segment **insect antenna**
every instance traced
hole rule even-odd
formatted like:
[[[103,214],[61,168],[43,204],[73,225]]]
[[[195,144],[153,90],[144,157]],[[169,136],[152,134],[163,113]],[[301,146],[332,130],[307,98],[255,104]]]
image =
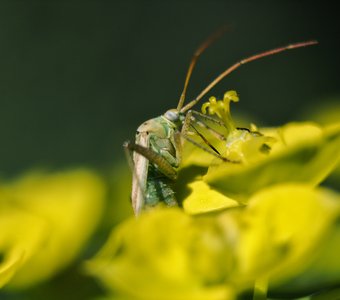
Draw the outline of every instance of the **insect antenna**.
[[[199,102],[201,98],[207,94],[211,89],[225,77],[241,66],[252,61],[268,56],[269,56],[288,50],[304,47],[317,44],[319,42],[315,40],[309,40],[311,41],[301,42],[297,43],[288,45],[283,47],[276,48],[271,50],[259,53],[241,60],[228,68],[213,80],[196,98],[180,109],[180,112],[185,112],[192,108],[195,104]]]
[[[194,53],[194,54],[190,62],[190,63],[186,76],[184,85],[179,101],[177,108],[177,111],[181,109],[184,103],[186,95],[187,88],[194,68],[200,55],[214,42],[224,34],[227,29],[226,25],[217,30],[204,41],[197,49]]]

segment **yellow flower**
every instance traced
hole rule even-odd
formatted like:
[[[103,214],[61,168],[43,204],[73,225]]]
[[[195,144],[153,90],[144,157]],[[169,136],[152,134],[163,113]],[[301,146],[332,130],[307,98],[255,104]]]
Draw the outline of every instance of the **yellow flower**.
[[[273,148],[273,153],[268,155],[263,159],[259,159],[248,164],[240,164],[222,163],[210,166],[207,173],[202,179],[212,187],[228,196],[243,202],[253,193],[262,188],[275,184],[286,182],[304,182],[316,185],[323,181],[331,172],[336,166],[340,158],[340,126],[331,130],[324,129],[321,134],[314,135],[305,140],[301,139],[299,141],[292,138],[291,139],[296,141],[286,145],[278,146],[279,150],[275,151],[275,144]],[[308,135],[308,130],[304,129],[300,132],[301,127],[306,128],[305,124],[294,124],[292,129],[290,125],[288,127],[291,134],[299,133]],[[285,131],[285,126],[281,130]]]
[[[267,292],[271,297],[296,297],[312,294],[340,284],[340,262],[338,255],[340,248],[340,195],[328,189],[318,187],[332,172],[340,160],[340,122],[324,127],[311,122],[289,123],[281,127],[259,129],[253,124],[249,129],[236,127],[231,118],[229,107],[230,101],[239,101],[236,92],[227,92],[222,101],[212,97],[202,108],[203,113],[213,114],[218,122],[206,120],[212,130],[205,128],[199,130],[224,159],[217,158],[210,153],[188,143],[184,144],[182,161],[174,188],[178,199],[182,199],[183,209],[160,207],[142,214],[137,219],[131,218],[113,231],[109,240],[95,258],[86,264],[87,271],[98,278],[107,289],[109,295],[116,295],[125,299],[144,300],[163,299],[214,299],[233,300],[254,293],[256,299],[266,299]],[[195,142],[207,147],[197,136]]]
[[[297,184],[293,183],[275,186],[260,191],[250,198],[247,206],[240,212],[235,221],[237,223],[239,232],[235,250],[238,269],[235,275],[239,280],[241,286],[250,286],[259,278],[268,278],[272,292],[280,296],[303,293],[311,294],[323,288],[340,283],[340,279],[338,275],[340,271],[340,262],[337,257],[340,250],[340,228],[338,221],[340,214],[340,196],[330,190],[314,188],[309,185]]]
[[[229,91],[224,94],[223,100],[217,100],[216,97],[211,97],[209,98],[209,102],[203,104],[201,109],[204,114],[217,115],[224,123],[228,131],[229,132],[234,131],[235,127],[230,114],[230,103],[231,101],[235,102],[239,102],[239,98],[236,92],[237,91]]]
[[[338,96],[334,96],[327,99],[323,99],[323,101],[311,107],[304,113],[302,117],[306,119],[311,120],[328,127],[333,126],[339,123],[340,117],[340,99],[339,94]],[[338,164],[337,168],[332,172],[331,176],[332,183],[338,188],[340,188],[340,164]]]
[[[185,196],[183,206],[188,213],[202,213],[240,205],[246,204],[250,196],[260,189],[276,184],[288,182],[296,182],[309,183],[313,185],[318,185],[334,170],[340,159],[340,124],[334,124],[330,127],[323,128],[314,123],[308,122],[301,123],[290,123],[278,128],[257,129],[253,125],[249,131],[235,128],[226,135],[226,141],[217,141],[207,132],[203,133],[210,141],[214,142],[213,146],[218,149],[222,156],[230,160],[225,162],[198,148],[186,142],[183,152],[183,163],[179,175],[180,181],[176,184],[180,197],[182,190],[186,190],[188,185],[191,189],[191,193]],[[187,174],[190,170],[194,171],[197,166],[201,167],[198,174],[191,177],[189,182],[181,179],[181,174]],[[226,104],[227,108],[220,108],[220,116],[224,110],[229,112],[229,104]],[[203,190],[208,197],[205,203],[202,196]],[[210,102],[202,106],[211,108]],[[219,108],[224,102],[219,100]]]
[[[164,208],[160,207],[143,214],[137,219],[131,218],[114,230],[106,244],[96,257],[91,261],[87,263],[87,271],[98,277],[107,288],[114,292],[123,293],[127,299],[164,300],[207,300],[211,299],[218,300],[232,299],[232,289],[224,284],[225,279],[232,267],[232,263],[227,243],[221,237],[221,228],[210,218],[193,219],[177,208]]]
[[[256,282],[267,282],[271,295],[279,296],[311,294],[329,286],[339,284],[340,263],[338,259],[340,248],[340,228],[337,221],[340,216],[340,195],[328,190],[316,188],[305,184],[293,184],[289,183],[266,188],[255,193],[249,200],[247,206],[227,210],[214,214],[192,217],[179,209],[160,207],[141,215],[138,219],[132,218],[126,221],[113,231],[107,243],[94,259],[88,262],[86,266],[88,272],[100,279],[104,286],[112,293],[120,295],[125,299],[164,299],[218,299],[229,300],[236,299],[236,295],[252,290]]]
[[[25,288],[45,280],[53,276],[58,272],[68,266],[81,251],[99,222],[103,206],[104,187],[100,179],[91,172],[84,170],[77,170],[67,172],[51,174],[37,173],[31,173],[15,181],[0,185],[0,224],[1,228],[0,243],[0,251],[4,257],[0,264],[0,284],[12,289]]]

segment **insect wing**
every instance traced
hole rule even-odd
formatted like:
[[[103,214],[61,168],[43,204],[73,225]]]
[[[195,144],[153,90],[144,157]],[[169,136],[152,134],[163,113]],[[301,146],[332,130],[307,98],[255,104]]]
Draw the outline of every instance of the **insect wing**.
[[[132,185],[132,191],[131,196],[133,209],[135,213],[135,215],[139,215],[145,203],[145,196],[148,172],[149,160],[144,156],[134,151],[133,155],[134,167],[134,171]],[[136,135],[136,144],[140,145],[146,148],[150,147],[149,146],[149,135],[143,132]]]

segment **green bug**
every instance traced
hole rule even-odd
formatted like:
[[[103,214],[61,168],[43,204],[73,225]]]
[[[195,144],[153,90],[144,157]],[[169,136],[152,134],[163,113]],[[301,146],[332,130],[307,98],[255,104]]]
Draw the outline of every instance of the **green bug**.
[[[135,142],[125,142],[123,146],[128,154],[128,157],[131,162],[133,170],[132,190],[131,197],[132,205],[135,215],[139,215],[145,209],[155,206],[160,202],[164,202],[169,206],[176,206],[177,204],[175,193],[172,186],[177,177],[177,170],[181,161],[181,147],[183,138],[195,144],[198,144],[188,136],[188,132],[194,123],[204,127],[213,132],[213,129],[203,123],[197,120],[197,116],[213,121],[214,119],[190,109],[196,104],[219,82],[225,77],[242,65],[252,61],[284,51],[317,44],[315,40],[297,43],[263,52],[241,60],[228,68],[218,76],[195,98],[184,106],[187,87],[194,67],[200,54],[222,33],[218,32],[202,44],[196,51],[190,63],[182,93],[176,109],[171,109],[167,111],[162,115],[145,122],[138,127],[136,133]],[[194,128],[196,133],[206,142],[208,146],[205,150],[225,161],[229,160],[221,156],[215,148]]]

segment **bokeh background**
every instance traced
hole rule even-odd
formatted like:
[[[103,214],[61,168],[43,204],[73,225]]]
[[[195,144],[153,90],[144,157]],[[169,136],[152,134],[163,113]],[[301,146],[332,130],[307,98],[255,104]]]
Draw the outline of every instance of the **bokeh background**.
[[[232,109],[246,112],[265,125],[278,125],[288,120],[297,119],[305,108],[340,95],[339,77],[340,27],[335,7],[328,3],[305,1],[125,1],[27,1],[1,0],[0,5],[0,152],[1,176],[11,176],[29,168],[40,166],[52,168],[84,164],[101,168],[109,168],[124,157],[121,145],[125,139],[133,139],[136,127],[143,121],[176,106],[182,88],[187,67],[193,52],[198,45],[219,26],[226,24],[230,26],[230,30],[202,56],[193,75],[188,94],[189,99],[194,97],[217,75],[233,63],[246,56],[275,47],[310,39],[319,39],[320,45],[288,52],[244,66],[221,83],[209,94],[219,96],[229,89],[237,89],[242,101]]]
[[[233,112],[243,112],[259,125],[274,126],[288,121],[304,119],[305,111],[328,101],[340,102],[339,72],[340,68],[340,29],[337,10],[328,3],[305,1],[142,1],[136,0],[104,1],[0,0],[0,178],[7,180],[31,169],[41,168],[55,170],[85,165],[108,175],[118,164],[125,164],[122,142],[133,139],[136,127],[145,120],[159,115],[168,109],[176,107],[191,57],[198,45],[220,26],[228,25],[229,31],[203,54],[192,77],[187,96],[190,101],[213,79],[230,65],[247,56],[291,43],[313,39],[319,40],[319,45],[287,52],[243,66],[213,89],[208,95],[222,96],[225,91],[233,89],[238,91],[241,101],[233,107]],[[77,262],[54,280],[29,292],[16,295],[0,293],[0,299],[61,299],[91,299],[102,291],[91,279],[80,275]],[[107,221],[104,232],[96,235],[83,256],[88,257],[104,243],[111,225],[119,220]],[[126,194],[125,206],[129,206],[126,183],[110,193],[110,199]],[[119,171],[115,170],[116,188]],[[119,205],[112,202],[111,207]]]

